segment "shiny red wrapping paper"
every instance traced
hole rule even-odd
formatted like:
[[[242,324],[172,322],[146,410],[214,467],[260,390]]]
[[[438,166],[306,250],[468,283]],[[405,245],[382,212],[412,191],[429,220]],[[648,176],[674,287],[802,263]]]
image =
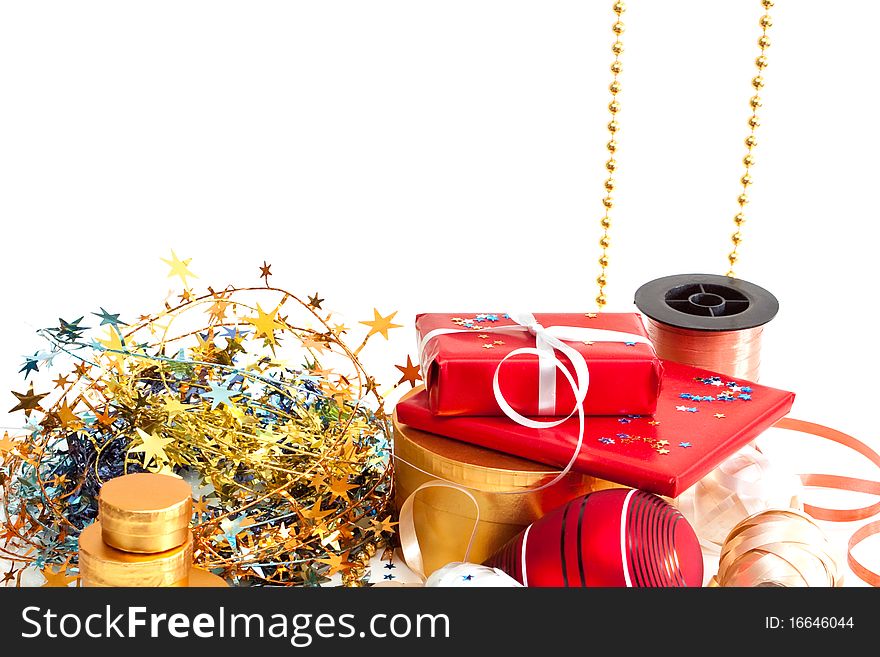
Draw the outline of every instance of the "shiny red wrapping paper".
[[[428,404],[433,414],[443,416],[503,416],[493,392],[493,378],[500,361],[514,349],[536,347],[535,337],[527,332],[499,332],[498,328],[516,324],[502,314],[459,315],[430,313],[416,316],[416,327],[420,345],[425,336],[436,329],[463,329],[460,333],[441,335],[429,340],[420,356],[423,376],[426,383]],[[619,342],[586,342],[565,341],[585,358],[591,379],[584,405],[586,415],[648,414],[655,410],[661,379],[661,365],[651,345]],[[518,412],[524,415],[539,415],[539,370],[537,355],[522,354],[512,357],[503,364],[499,373],[500,388],[506,400]],[[567,326],[609,330],[647,336],[640,315],[633,313],[536,313],[534,318],[545,327]],[[556,412],[543,415],[566,416],[574,409],[575,399],[572,389],[562,372],[556,370]],[[555,352],[556,357],[571,371],[570,361],[563,353]]]
[[[794,394],[671,362],[663,361],[663,383],[655,415],[587,417],[584,440],[573,470],[661,495],[676,497],[704,476],[722,461],[788,413],[794,400]],[[398,403],[396,408],[399,421],[412,427],[562,468],[570,460],[577,442],[578,422],[575,417],[553,429],[533,429],[524,427],[505,417],[437,417],[431,412],[427,391],[423,391]]]

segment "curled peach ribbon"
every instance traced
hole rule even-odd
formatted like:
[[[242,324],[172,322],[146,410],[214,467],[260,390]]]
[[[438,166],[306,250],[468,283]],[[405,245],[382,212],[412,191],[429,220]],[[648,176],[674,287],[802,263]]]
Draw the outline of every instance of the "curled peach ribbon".
[[[862,442],[845,433],[819,424],[791,418],[784,418],[773,425],[778,428],[801,432],[826,439],[858,452],[880,468],[880,455]],[[880,496],[880,481],[876,481],[828,474],[809,473],[800,475],[802,483],[807,486],[866,493]],[[861,564],[852,554],[853,549],[860,543],[870,537],[880,533],[880,521],[874,521],[861,527],[849,539],[847,549],[847,561],[854,574],[870,585],[876,587],[880,586],[880,575]],[[876,516],[880,511],[880,501],[867,506],[851,509],[831,509],[804,503],[804,511],[815,519],[838,522],[848,522],[862,520]]]

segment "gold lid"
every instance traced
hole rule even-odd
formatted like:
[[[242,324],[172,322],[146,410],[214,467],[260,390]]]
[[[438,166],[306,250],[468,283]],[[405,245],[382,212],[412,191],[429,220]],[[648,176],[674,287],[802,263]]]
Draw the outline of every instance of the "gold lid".
[[[477,501],[480,511],[480,520],[468,560],[479,563],[488,558],[528,525],[550,511],[583,494],[619,485],[598,478],[571,472],[556,485],[540,490],[532,490],[552,480],[558,472],[553,467],[419,430],[399,422],[395,411],[393,418],[395,461],[395,493],[398,506],[422,484],[434,479],[450,481],[468,488]],[[423,555],[426,574],[452,561],[462,561],[474,524],[475,510],[471,501],[459,491],[447,488],[431,488],[420,491],[414,503],[414,519]],[[513,491],[518,494],[504,494]]]
[[[101,522],[96,522],[82,530],[79,539],[79,565],[83,586],[136,587],[187,586],[193,555],[193,546],[192,535],[188,530],[185,542],[181,545],[163,552],[152,554],[142,554],[123,551],[108,545],[102,540],[102,531]]]
[[[128,552],[147,553],[162,552],[181,545],[187,540],[192,512],[192,490],[184,480],[173,476],[149,473],[134,473],[111,479],[102,486],[99,496],[99,516],[103,530],[103,539],[108,545]]]
[[[194,588],[211,587],[215,588],[220,587],[229,587],[228,583],[222,578],[204,569],[194,567],[190,570],[188,587]]]

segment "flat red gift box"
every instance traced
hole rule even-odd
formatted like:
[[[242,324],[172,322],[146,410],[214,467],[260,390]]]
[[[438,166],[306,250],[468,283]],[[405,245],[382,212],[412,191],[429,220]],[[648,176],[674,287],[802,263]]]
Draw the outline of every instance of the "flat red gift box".
[[[664,360],[663,386],[654,416],[586,417],[583,445],[573,467],[575,471],[670,497],[676,497],[702,478],[727,457],[752,440],[789,412],[794,399],[793,393],[755,384]],[[562,468],[570,461],[577,442],[578,420],[573,418],[552,429],[530,429],[503,417],[436,417],[431,411],[426,390],[396,404],[398,420],[415,428]]]
[[[493,391],[493,378],[500,361],[516,348],[536,348],[536,337],[527,331],[513,331],[503,328],[518,326],[507,314],[460,315],[431,313],[417,315],[416,327],[421,348],[420,359],[431,413],[442,416],[503,416]],[[661,378],[661,366],[652,345],[623,341],[569,341],[563,336],[563,341],[583,356],[589,369],[589,386],[584,405],[586,415],[646,414],[655,411]],[[513,409],[524,415],[567,415],[574,410],[575,395],[563,372],[555,370],[555,407],[546,413],[539,410],[539,376],[538,357],[530,353],[512,357],[503,364],[499,373],[500,390]],[[633,313],[538,313],[533,316],[544,327],[587,329],[625,333],[647,338],[640,315]],[[571,372],[572,366],[568,357],[558,351],[554,354]],[[439,335],[425,342],[426,335],[452,328],[456,333]]]

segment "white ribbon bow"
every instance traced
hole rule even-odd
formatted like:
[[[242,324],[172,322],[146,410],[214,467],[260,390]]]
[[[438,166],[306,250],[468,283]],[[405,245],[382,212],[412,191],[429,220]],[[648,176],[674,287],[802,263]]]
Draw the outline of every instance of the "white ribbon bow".
[[[629,342],[651,344],[647,337],[641,335],[595,328],[564,326],[543,327],[531,313],[508,313],[515,325],[492,327],[483,327],[478,330],[488,333],[519,332],[527,331],[535,336],[536,344],[534,348],[526,347],[513,350],[498,363],[493,378],[493,390],[496,401],[506,416],[521,426],[537,429],[557,427],[577,414],[579,421],[578,437],[574,451],[568,463],[551,481],[527,492],[534,492],[553,486],[570,472],[580,452],[584,440],[585,420],[584,400],[589,386],[589,371],[585,358],[577,351],[563,341],[600,342]],[[524,416],[513,409],[504,397],[499,384],[499,372],[505,361],[520,354],[535,354],[539,360],[539,415],[554,415],[556,408],[556,370],[560,369],[575,395],[575,406],[568,415],[559,419],[547,421],[535,420]],[[419,344],[419,357],[423,373],[428,372],[425,357],[427,343],[440,335],[460,333],[472,333],[473,329],[437,328],[426,334]],[[556,350],[567,356],[573,367],[574,373],[555,355]]]
[[[564,342],[615,342],[651,344],[647,337],[639,334],[602,329],[559,325],[545,327],[538,322],[532,313],[508,313],[514,325],[481,327],[478,331],[486,333],[515,333],[528,332],[535,336],[535,349],[524,348],[511,351],[501,362],[495,372],[495,395],[502,410],[510,419],[524,418],[509,406],[497,386],[498,372],[502,363],[512,356],[522,354],[534,354],[538,356],[539,368],[538,415],[556,415],[556,369],[560,369],[564,375],[568,370],[555,358],[554,349],[568,356],[577,376],[577,385],[567,376],[578,401],[582,402],[586,395],[589,379],[587,364],[582,355]],[[427,373],[426,348],[429,342],[440,335],[463,333],[472,333],[475,329],[437,328],[426,334],[419,344],[419,358],[423,373]],[[574,408],[568,416],[572,416],[576,412]],[[527,423],[519,422],[525,426],[534,426]]]

